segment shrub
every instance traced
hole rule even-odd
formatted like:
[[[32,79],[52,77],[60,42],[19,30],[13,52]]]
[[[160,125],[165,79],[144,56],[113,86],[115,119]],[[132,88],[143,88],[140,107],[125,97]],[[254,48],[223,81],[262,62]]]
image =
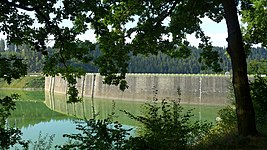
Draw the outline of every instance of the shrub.
[[[116,122],[112,124],[109,119],[99,120],[90,119],[83,122],[80,122],[77,126],[77,130],[81,131],[81,133],[75,134],[70,134],[72,135],[67,134],[63,135],[63,137],[67,137],[70,141],[62,146],[56,146],[62,150],[77,149],[100,150],[124,149],[123,148],[127,140],[127,136],[129,135],[128,131],[132,129],[124,129],[122,125],[121,124]]]
[[[152,149],[156,150],[175,149],[186,149],[198,141],[207,134],[211,126],[211,123],[204,123],[196,121],[195,122],[190,119],[193,115],[191,114],[191,110],[184,112],[182,107],[180,104],[180,92],[178,89],[178,96],[179,94],[178,100],[170,100],[172,101],[162,100],[159,105],[159,101],[155,96],[152,103],[147,103],[145,106],[145,116],[135,116],[128,112],[124,111],[129,117],[141,123],[140,134],[139,136],[130,138],[128,146],[129,146],[133,149]]]
[[[112,122],[112,118],[101,120],[90,119],[79,123],[76,128],[81,132],[77,134],[66,134],[63,136],[69,138],[70,141],[62,146],[57,146],[57,148],[64,149],[88,149],[101,150],[114,149],[118,150],[131,149],[135,150],[152,149],[156,150],[175,149],[186,149],[193,145],[207,134],[211,128],[211,124],[209,123],[194,121],[190,118],[192,117],[191,110],[184,112],[182,107],[180,104],[180,97],[176,100],[169,101],[165,100],[160,101],[155,96],[152,102],[145,105],[145,116],[135,116],[127,111],[123,111],[131,118],[141,123],[140,133],[135,136],[130,136],[129,131],[133,129],[125,129],[119,122]]]
[[[204,138],[196,144],[194,148],[197,149],[228,149],[235,148],[236,145],[233,143],[233,139],[237,136],[237,120],[235,110],[235,108],[229,105],[222,109],[218,111],[218,118],[220,118],[216,120],[216,124],[209,132]]]
[[[255,76],[255,80],[250,85],[251,89],[251,93],[254,107],[256,116],[256,119],[257,125],[259,128],[263,128],[266,123],[267,119],[267,77],[265,77]]]
[[[214,149],[220,149],[223,147],[226,149],[244,148],[255,147],[255,144],[253,144],[252,140],[245,137],[242,137],[238,136],[237,131],[237,120],[236,111],[234,106],[235,106],[234,102],[233,101],[233,105],[229,105],[219,111],[218,114],[220,119],[217,123],[215,127],[213,127],[209,134],[199,143],[197,144],[198,148],[202,147],[202,149],[207,149],[212,147]],[[253,102],[256,118],[257,128],[260,129],[259,131],[267,133],[266,129],[267,111],[267,78],[265,77],[255,76],[255,80],[254,81],[250,83],[252,100]],[[233,100],[235,96],[231,95],[230,95],[229,99]],[[263,143],[262,145],[266,147]],[[229,90],[232,91],[232,89]],[[232,94],[231,91],[230,94]]]
[[[112,121],[114,116],[115,116],[115,104],[113,104],[113,109],[112,114],[110,114],[108,118],[101,120],[96,120],[95,118],[78,122],[76,128],[76,129],[81,132],[77,134],[64,134],[63,137],[69,138],[69,142],[65,144],[62,146],[57,146],[55,147],[59,148],[63,150],[76,149],[99,150],[117,150],[124,149],[126,143],[130,134],[129,132],[133,129],[132,128],[128,129],[125,129],[122,124],[118,122],[114,122]]]
[[[54,141],[55,134],[48,136],[48,134],[47,134],[44,136],[43,137],[40,131],[37,141],[33,142],[29,142],[33,145],[33,148],[31,149],[36,150],[47,150],[52,149],[53,139]]]
[[[227,133],[231,133],[229,132],[236,133],[237,133],[237,117],[235,108],[236,107],[232,106],[229,105],[225,107],[218,111],[218,115],[220,119],[220,120],[217,121],[217,128],[221,128],[222,131],[220,132]]]

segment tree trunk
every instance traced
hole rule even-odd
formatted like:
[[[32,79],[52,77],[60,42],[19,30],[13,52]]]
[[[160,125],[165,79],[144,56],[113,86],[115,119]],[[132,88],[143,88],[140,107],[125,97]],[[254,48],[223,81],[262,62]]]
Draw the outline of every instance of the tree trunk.
[[[227,51],[231,58],[233,77],[232,81],[236,102],[236,109],[238,125],[238,131],[239,135],[246,136],[259,134],[256,128],[255,118],[255,114],[251,97],[250,92],[247,73],[247,68],[246,57],[242,39],[242,36],[238,19],[237,13],[237,9],[236,5],[235,0],[222,0],[223,5],[225,13],[225,17],[228,31],[228,47]]]

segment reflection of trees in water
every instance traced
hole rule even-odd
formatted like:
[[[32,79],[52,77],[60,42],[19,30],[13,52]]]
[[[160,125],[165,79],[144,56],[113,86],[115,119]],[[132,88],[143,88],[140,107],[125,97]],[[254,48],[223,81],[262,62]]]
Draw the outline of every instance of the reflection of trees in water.
[[[18,99],[15,101],[16,107],[15,111],[11,111],[11,115],[10,116],[9,115],[7,120],[8,126],[13,127],[19,128],[32,126],[41,122],[49,122],[51,119],[56,120],[71,118],[67,116],[53,111],[44,104],[45,94],[43,91],[35,91],[17,90],[13,90],[3,89],[5,90],[0,90],[0,98],[3,98],[8,95],[10,96],[11,94],[15,93],[19,95]]]
[[[17,101],[16,104],[16,110],[12,112],[12,114],[8,119],[8,123],[10,126],[14,126],[13,125],[18,128],[27,127],[32,126],[41,122],[48,122],[53,119],[54,120],[59,120],[69,118],[71,118],[63,114],[53,111],[49,108],[42,102],[26,101]]]

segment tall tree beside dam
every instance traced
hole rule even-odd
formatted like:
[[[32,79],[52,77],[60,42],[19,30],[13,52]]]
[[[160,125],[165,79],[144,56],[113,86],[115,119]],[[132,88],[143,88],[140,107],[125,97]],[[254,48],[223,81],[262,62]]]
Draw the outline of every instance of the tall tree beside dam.
[[[130,50],[134,55],[141,54],[147,55],[152,54],[156,55],[160,51],[169,55],[175,58],[187,58],[192,53],[188,47],[189,43],[186,38],[186,34],[193,34],[201,40],[199,46],[203,51],[200,55],[199,60],[207,66],[203,67],[210,67],[216,72],[222,71],[220,64],[222,60],[217,52],[212,49],[212,45],[209,37],[205,35],[200,25],[202,23],[201,18],[207,17],[216,22],[220,22],[225,18],[228,32],[228,38],[226,39],[228,43],[227,52],[231,60],[233,76],[232,80],[236,103],[236,110],[238,121],[238,133],[245,136],[258,134],[255,122],[255,114],[250,94],[247,71],[246,53],[242,37],[238,16],[238,12],[237,7],[239,2],[241,2],[241,9],[246,9],[253,6],[266,8],[265,3],[263,2],[255,4],[249,1],[224,0],[224,1],[215,0],[213,1],[137,1],[131,1],[115,3],[108,3],[105,5],[112,6],[109,10],[103,10],[103,13],[108,13],[107,17],[103,17],[103,20],[98,21],[102,23],[102,27],[95,27],[99,32],[100,47],[104,53],[97,63],[100,67],[100,74],[106,76],[105,82],[109,84],[120,84],[122,89],[126,87],[125,80],[129,58],[128,54]],[[133,21],[136,15],[139,17],[136,26],[129,29],[125,27],[126,23]],[[170,20],[168,25],[163,24],[165,19]],[[126,37],[131,38],[131,42],[126,42]],[[263,33],[258,33],[259,37],[267,31],[263,31]],[[113,27],[111,31],[108,27],[109,25]]]

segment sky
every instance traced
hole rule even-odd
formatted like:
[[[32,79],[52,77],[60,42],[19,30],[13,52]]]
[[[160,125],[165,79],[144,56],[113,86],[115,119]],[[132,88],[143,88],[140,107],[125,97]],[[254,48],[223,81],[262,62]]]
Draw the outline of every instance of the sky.
[[[227,34],[227,30],[225,20],[223,20],[219,23],[214,22],[208,18],[206,18],[202,19],[202,23],[203,22],[201,26],[206,35],[210,37],[212,42],[213,46],[226,47],[227,47],[227,41],[226,43]],[[85,33],[86,34],[80,35],[77,37],[81,40],[89,40],[93,42],[97,41],[96,40],[95,38],[94,31],[92,30],[90,30]],[[191,43],[189,44],[196,47],[198,47],[200,40],[196,39],[194,34],[187,36],[187,40]],[[70,26],[71,22],[64,22],[63,21],[62,26]],[[6,39],[5,38],[7,37],[0,33],[0,38]],[[53,42],[49,42],[49,46],[52,46]],[[37,25],[35,24],[35,26],[39,26]]]
[[[219,23],[217,23],[207,18],[203,18],[205,19],[202,19],[203,23],[201,26],[203,30],[207,36],[211,37],[211,39],[213,46],[226,47],[227,47],[227,41],[226,43],[227,33],[227,29],[225,20],[223,20]],[[199,42],[194,36],[195,35],[188,35],[187,37],[191,44],[197,47]]]
[[[201,26],[206,35],[210,37],[212,42],[213,46],[223,47],[227,47],[227,41],[226,43],[227,33],[227,29],[225,20],[223,20],[219,23],[217,23],[213,21],[208,18],[206,18],[202,19],[203,22]],[[200,40],[195,38],[195,36],[193,33],[192,35],[188,35],[187,38],[191,45],[198,47]],[[93,31],[88,31],[86,34],[82,35],[79,36],[79,39],[84,40],[90,38],[88,39],[93,39]]]

